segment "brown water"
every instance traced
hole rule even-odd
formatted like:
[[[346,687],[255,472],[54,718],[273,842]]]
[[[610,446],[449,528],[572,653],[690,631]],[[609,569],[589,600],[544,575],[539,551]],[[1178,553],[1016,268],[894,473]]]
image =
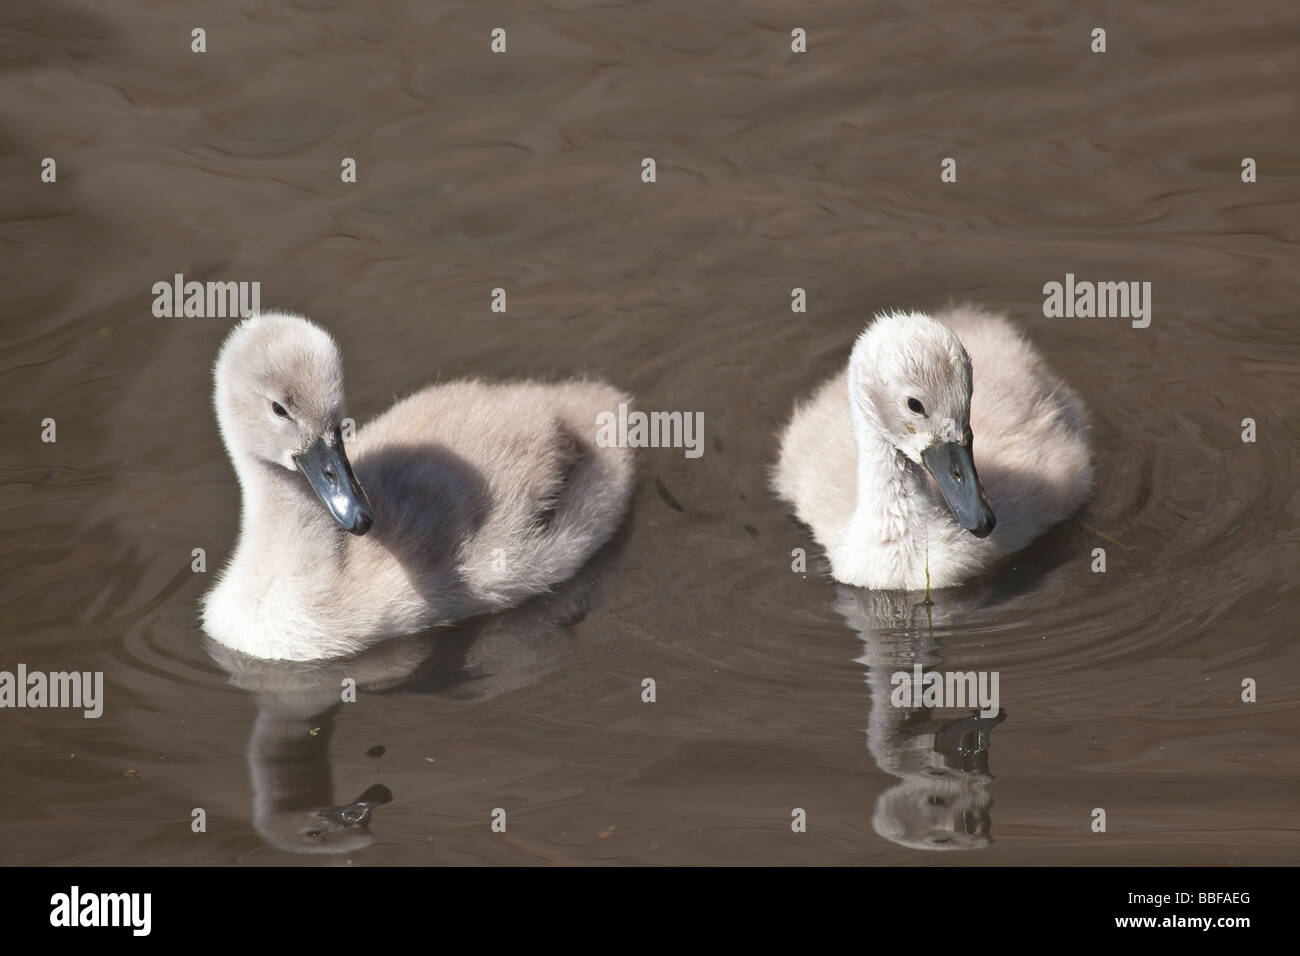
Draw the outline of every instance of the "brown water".
[[[1300,789],[1295,488],[1300,66],[1295,3],[1055,4],[520,3],[74,4],[9,3],[0,35],[0,198],[4,208],[2,440],[4,477],[0,669],[104,670],[106,707],[97,721],[66,710],[0,710],[0,862],[9,863],[1133,863],[1295,863]],[[195,605],[234,542],[239,494],[211,415],[209,368],[228,320],[154,318],[151,286],[181,272],[190,280],[260,281],[262,305],[305,312],[336,334],[346,354],[350,411],[362,421],[434,377],[597,373],[636,393],[644,408],[703,411],[707,453],[643,450],[634,512],[616,542],[555,598],[452,631],[392,642],[348,664],[256,666],[207,649]],[[766,489],[776,430],[794,400],[844,363],[853,336],[878,308],[936,308],[953,298],[1009,311],[1090,405],[1098,475],[1096,500],[989,582],[920,601],[836,587],[808,536]],[[888,674],[912,665],[1000,672],[1002,721],[889,707]],[[1065,276],[1153,283],[1153,323],[1043,317],[1041,287]],[[341,675],[359,680],[358,702],[337,704]],[[487,52],[493,26],[508,29],[508,54]],[[1092,27],[1108,28],[1108,53],[1088,52]],[[809,31],[809,53],[789,52],[792,27]],[[358,183],[340,183],[341,158],[357,158]],[[192,27],[207,28],[207,54],[189,52]],[[810,549],[808,574],[791,572],[793,548]],[[488,310],[495,286],[508,289],[508,314]],[[938,181],[944,156],[958,159],[958,182]],[[790,312],[791,288],[807,289],[808,313]],[[57,159],[58,183],[39,182],[44,156]],[[1240,182],[1244,156],[1258,161],[1258,183]],[[658,160],[658,182],[639,181],[645,156]],[[57,443],[39,441],[44,417],[57,420]],[[657,703],[640,702],[642,678],[657,681]],[[1258,442],[1241,442],[1242,418],[1257,420]],[[792,809],[807,810],[808,832],[791,833]],[[1246,677],[1258,680],[1258,703],[1239,700]],[[1096,807],[1108,811],[1108,833],[1089,831]],[[505,835],[488,829],[496,807],[509,813]],[[207,549],[208,574],[189,570],[197,547]],[[1095,547],[1107,549],[1106,574],[1089,570]],[[207,811],[207,833],[191,833],[192,809]]]

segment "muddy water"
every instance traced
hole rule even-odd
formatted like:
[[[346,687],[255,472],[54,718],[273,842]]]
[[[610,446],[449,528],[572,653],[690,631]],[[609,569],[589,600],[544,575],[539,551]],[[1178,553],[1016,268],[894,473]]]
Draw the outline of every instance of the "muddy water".
[[[1093,11],[1031,3],[785,4],[83,4],[9,4],[0,36],[4,520],[0,669],[104,671],[106,704],[98,721],[64,710],[0,710],[0,863],[83,863],[1275,863],[1296,861],[1300,775],[1296,574],[1297,147],[1294,3],[1201,3]],[[259,281],[262,305],[302,311],[333,330],[345,350],[350,411],[363,421],[403,393],[437,377],[597,373],[636,393],[644,407],[704,412],[706,454],[644,450],[633,515],[613,545],[553,598],[454,630],[389,642],[357,661],[308,667],[243,662],[203,643],[195,604],[234,542],[239,496],[210,412],[209,368],[227,320],[153,317],[151,286],[180,272],[192,280]],[[979,586],[921,599],[837,588],[807,535],[766,490],[775,431],[793,401],[844,362],[853,336],[874,309],[937,307],[954,298],[1009,311],[1085,398],[1094,420],[1098,494],[1087,509]],[[914,665],[1000,672],[999,717],[889,706],[889,674]],[[1152,323],[1043,317],[1041,288],[1065,277],[1152,282]],[[488,54],[493,26],[508,29],[508,54]],[[789,52],[792,27],[808,30],[809,53]],[[1088,51],[1094,26],[1108,29],[1108,53]],[[940,159],[957,158],[957,183],[940,183]],[[338,702],[343,676],[358,680],[357,702]],[[492,288],[508,289],[508,313],[489,311]],[[207,29],[207,54],[189,52],[193,27]],[[340,183],[342,158],[357,159],[358,182]],[[1258,703],[1240,702],[1242,679],[1258,680]],[[39,182],[45,156],[57,159],[57,184]],[[1241,182],[1242,157],[1258,161],[1258,183]],[[657,183],[640,182],[642,158],[657,159]],[[792,288],[807,289],[808,312],[791,313]],[[791,571],[794,548],[810,550],[807,573]],[[509,813],[505,835],[488,830],[496,807]],[[1107,811],[1107,833],[1089,832],[1094,807]],[[657,681],[657,703],[639,701],[643,678]],[[39,440],[44,417],[57,420],[57,443]],[[191,572],[192,549],[206,549],[208,573]],[[793,809],[807,811],[807,833],[791,833]],[[1257,421],[1258,441],[1242,443],[1244,417]]]

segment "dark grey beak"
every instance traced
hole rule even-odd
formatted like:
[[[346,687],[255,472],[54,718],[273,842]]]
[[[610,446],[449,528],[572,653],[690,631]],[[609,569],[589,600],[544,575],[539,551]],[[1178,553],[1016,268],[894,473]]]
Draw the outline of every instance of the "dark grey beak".
[[[351,534],[363,535],[370,529],[373,519],[370,503],[358,481],[345,454],[341,440],[333,444],[327,443],[323,437],[317,437],[306,450],[293,460],[336,522]]]
[[[924,465],[936,481],[943,496],[958,523],[977,537],[987,537],[995,527],[996,519],[977,474],[970,445],[951,441],[939,441],[924,450],[921,455]]]

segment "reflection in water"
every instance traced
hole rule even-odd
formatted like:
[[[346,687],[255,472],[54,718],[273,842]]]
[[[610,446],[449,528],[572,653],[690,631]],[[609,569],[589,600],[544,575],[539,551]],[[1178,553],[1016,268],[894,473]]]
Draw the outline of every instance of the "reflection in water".
[[[392,795],[384,785],[373,785],[351,803],[335,807],[329,754],[337,705],[320,714],[301,715],[266,701],[260,708],[249,745],[248,758],[254,793],[254,826],[267,842],[285,851],[323,854],[342,853],[363,848],[373,842],[368,826],[372,809],[392,801]]]
[[[893,706],[891,676],[920,664],[925,672],[945,670],[941,636],[958,631],[985,608],[1013,609],[1017,600],[1040,587],[1054,569],[1062,566],[1076,550],[1070,521],[1057,526],[986,577],[961,587],[933,591],[928,607],[923,592],[874,591],[837,584],[836,610],[864,642],[864,652],[856,661],[866,667],[870,698],[867,747],[879,767],[902,781],[878,796],[872,826],[879,835],[903,847],[925,850],[976,849],[991,844],[992,776],[988,770],[992,729],[1007,718],[1004,710],[989,718],[979,716],[979,704],[963,710]],[[983,668],[976,662],[947,668],[964,672]]]
[[[372,786],[350,803],[336,805],[329,749],[334,727],[343,710],[344,680],[355,680],[356,706],[364,707],[367,693],[415,693],[462,701],[482,701],[532,683],[563,662],[570,652],[569,628],[587,614],[598,586],[624,539],[620,535],[564,586],[508,611],[463,622],[459,626],[388,640],[350,659],[307,663],[249,658],[208,638],[204,643],[211,657],[230,674],[232,683],[254,695],[258,711],[247,752],[254,797],[253,824],[266,843],[290,853],[343,854],[369,846],[375,839],[369,829],[372,811],[395,798],[382,783]]]
[[[901,779],[878,797],[872,823],[877,834],[897,844],[919,850],[979,849],[990,844],[992,790],[989,769],[989,748],[992,728],[1005,719],[1004,710],[989,718],[949,709],[895,706],[891,699],[891,676],[920,664],[925,671],[942,670],[944,659],[932,625],[940,619],[952,620],[979,601],[970,590],[936,592],[936,604],[926,607],[923,593],[872,591],[840,585],[835,607],[866,644],[858,663],[865,664],[871,700],[868,727],[868,748],[879,768]]]

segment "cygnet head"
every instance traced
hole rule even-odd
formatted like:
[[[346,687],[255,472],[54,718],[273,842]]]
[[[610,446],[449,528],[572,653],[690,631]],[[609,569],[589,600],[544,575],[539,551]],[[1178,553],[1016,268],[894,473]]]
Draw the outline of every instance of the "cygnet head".
[[[260,313],[238,324],[224,342],[215,364],[215,403],[221,435],[237,467],[248,460],[300,472],[336,522],[350,533],[363,534],[372,526],[372,510],[345,454],[341,433],[344,410],[342,363],[338,347],[329,334],[303,317],[282,313]]]
[[[848,381],[859,448],[863,454],[863,428],[885,440],[912,462],[929,470],[959,525],[978,537],[987,537],[997,522],[980,483],[973,458],[970,416],[972,373],[970,360],[958,337],[942,324],[921,313],[878,315],[857,340],[850,359]]]

